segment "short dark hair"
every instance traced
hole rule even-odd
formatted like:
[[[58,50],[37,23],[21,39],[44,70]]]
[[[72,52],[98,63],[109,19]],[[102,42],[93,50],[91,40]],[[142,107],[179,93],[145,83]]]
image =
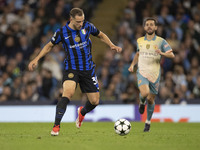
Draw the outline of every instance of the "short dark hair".
[[[75,18],[76,15],[81,16],[84,14],[83,10],[79,8],[73,8],[72,10],[71,8],[70,15],[71,17]]]
[[[158,23],[156,19],[152,17],[147,17],[149,18],[145,18],[143,22],[143,26],[145,26],[146,22],[150,20],[154,21],[156,27],[158,24]]]

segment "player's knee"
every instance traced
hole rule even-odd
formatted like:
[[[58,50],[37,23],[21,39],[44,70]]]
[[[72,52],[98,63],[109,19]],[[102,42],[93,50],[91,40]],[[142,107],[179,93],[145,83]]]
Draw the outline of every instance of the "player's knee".
[[[71,99],[74,93],[72,92],[63,92],[63,97],[69,97],[67,98]]]
[[[149,92],[147,91],[143,91],[142,93],[141,91],[141,95],[144,99],[145,98],[149,95]]]
[[[153,103],[154,105],[154,98],[150,97],[148,97],[147,100],[148,104],[152,105]]]
[[[94,98],[90,103],[93,105],[98,105],[99,103],[99,98]]]

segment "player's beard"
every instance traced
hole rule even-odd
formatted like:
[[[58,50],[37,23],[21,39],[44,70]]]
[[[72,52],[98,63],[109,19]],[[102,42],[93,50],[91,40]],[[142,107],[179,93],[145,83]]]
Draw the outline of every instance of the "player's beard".
[[[80,30],[82,27],[83,26],[78,27],[74,25],[74,29],[76,30]]]
[[[155,32],[155,30],[154,30],[150,32],[146,31],[145,30],[146,34],[151,35],[153,35]]]
[[[151,35],[153,35],[155,33],[155,29],[149,28],[146,30],[145,29],[146,34]]]

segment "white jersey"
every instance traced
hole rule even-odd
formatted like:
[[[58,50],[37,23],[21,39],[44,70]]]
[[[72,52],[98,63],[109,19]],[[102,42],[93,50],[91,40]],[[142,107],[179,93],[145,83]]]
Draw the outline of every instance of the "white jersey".
[[[142,37],[137,40],[137,51],[139,51],[138,65],[139,73],[150,81],[150,82],[155,83],[158,78],[160,74],[160,63],[161,55],[155,52],[155,50],[159,49],[163,52],[171,52],[172,50],[169,44],[164,39],[160,37],[155,35],[155,36],[152,40],[148,40],[147,41],[146,36]]]

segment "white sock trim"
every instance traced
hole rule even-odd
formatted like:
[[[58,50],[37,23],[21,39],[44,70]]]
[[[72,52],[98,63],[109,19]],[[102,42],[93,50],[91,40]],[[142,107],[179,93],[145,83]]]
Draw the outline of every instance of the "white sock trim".
[[[151,124],[151,121],[146,120],[145,123],[150,124]]]
[[[146,105],[144,104],[146,104],[146,100],[145,102],[142,102],[140,99],[140,104]]]

